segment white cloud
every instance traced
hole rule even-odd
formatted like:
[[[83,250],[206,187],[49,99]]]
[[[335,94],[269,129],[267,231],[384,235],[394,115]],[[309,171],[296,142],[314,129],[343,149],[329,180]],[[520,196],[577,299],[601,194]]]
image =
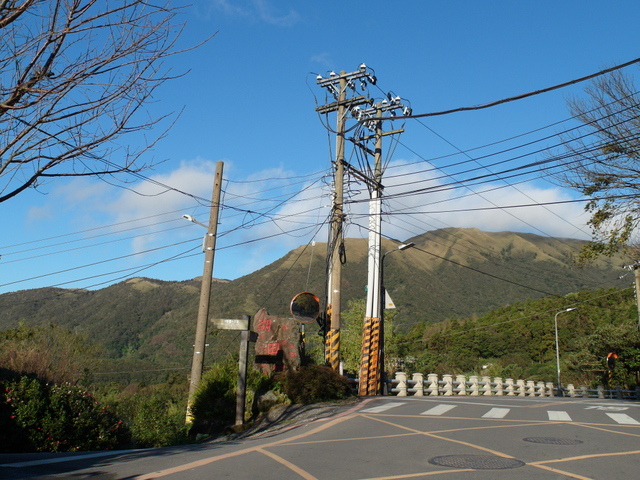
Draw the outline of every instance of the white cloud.
[[[250,19],[252,21],[265,23],[271,25],[282,27],[289,27],[295,25],[301,20],[301,16],[296,10],[290,9],[285,13],[280,13],[268,0],[257,0],[243,1],[237,0],[233,1],[227,0],[212,0],[212,6],[227,16]]]

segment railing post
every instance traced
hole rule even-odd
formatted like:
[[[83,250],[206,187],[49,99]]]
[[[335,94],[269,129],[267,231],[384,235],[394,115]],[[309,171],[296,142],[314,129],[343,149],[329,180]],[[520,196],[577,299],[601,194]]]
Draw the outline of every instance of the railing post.
[[[547,382],[546,385],[546,396],[551,397],[553,396],[553,383],[551,382]]]
[[[597,390],[597,392],[598,398],[602,399],[605,398],[605,393],[604,388],[602,385],[598,385]]]
[[[429,387],[428,385],[429,396],[438,396],[439,394],[438,375],[433,373],[429,374],[428,375],[428,381]]]
[[[452,396],[453,394],[453,382],[452,375],[448,374],[444,374],[446,375],[443,375],[444,387],[444,395],[447,396]]]
[[[424,396],[424,378],[422,373],[413,373],[412,378],[415,383],[415,387],[414,385],[415,391],[415,396]]]
[[[479,394],[479,388],[478,377],[476,376],[470,376],[469,380],[471,384],[470,389],[471,390],[470,395],[473,396],[478,396]]]
[[[466,395],[466,377],[463,375],[457,375],[456,378],[456,383],[458,383],[458,389],[457,387],[458,395]]]
[[[526,381],[526,395],[529,396],[535,396],[535,385],[534,381],[530,380]]]
[[[482,389],[483,395],[488,396],[492,395],[492,387],[491,378],[488,376],[483,376],[481,381],[482,385]]]
[[[635,391],[635,398],[636,400],[640,400],[640,385],[637,385]]]
[[[588,390],[587,386],[582,386],[581,389],[581,396],[584,398],[588,398],[589,396]]]
[[[517,386],[518,396],[526,396],[525,380],[519,379],[516,382]]]
[[[507,378],[505,381],[506,385],[507,385],[506,390],[507,388],[507,396],[515,396],[515,389],[514,380],[511,378]]]
[[[505,393],[504,392],[503,382],[501,377],[495,377],[494,381],[495,385],[495,395],[497,396],[501,396]]]
[[[538,381],[536,385],[535,392],[536,390],[535,395],[542,397],[546,396],[545,395],[545,383],[542,381]]]
[[[398,382],[398,387],[397,387],[399,391],[397,395],[398,396],[407,396],[407,377],[405,373],[403,372],[396,372],[396,379]]]

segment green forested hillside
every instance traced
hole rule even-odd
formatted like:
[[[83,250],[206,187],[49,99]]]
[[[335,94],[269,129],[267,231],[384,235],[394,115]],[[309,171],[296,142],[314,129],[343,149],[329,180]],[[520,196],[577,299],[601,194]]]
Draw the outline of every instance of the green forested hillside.
[[[426,233],[409,240],[417,243],[415,248],[389,255],[385,262],[385,284],[396,305],[396,323],[402,332],[417,322],[432,323],[454,318],[479,317],[494,309],[533,298],[560,296],[583,290],[608,287],[619,284],[620,262],[600,261],[586,268],[579,268],[572,263],[571,257],[585,243],[577,240],[549,238],[509,232],[489,233],[473,229],[445,229]],[[15,327],[21,322],[30,325],[59,325],[86,336],[91,341],[104,346],[106,357],[121,365],[123,371],[152,370],[157,366],[185,368],[190,361],[200,285],[198,280],[174,282],[135,278],[98,290],[72,290],[45,288],[0,295],[0,331]],[[326,275],[326,244],[297,248],[275,262],[251,274],[232,281],[216,281],[212,288],[211,318],[238,318],[244,314],[252,315],[264,306],[271,314],[287,316],[291,297],[302,291],[311,291],[323,298]],[[345,307],[349,301],[366,297],[367,243],[362,239],[347,239],[346,244],[346,262],[344,266],[342,296]],[[208,353],[210,360],[237,348],[233,333],[210,331]],[[395,250],[397,244],[384,240],[383,252]]]

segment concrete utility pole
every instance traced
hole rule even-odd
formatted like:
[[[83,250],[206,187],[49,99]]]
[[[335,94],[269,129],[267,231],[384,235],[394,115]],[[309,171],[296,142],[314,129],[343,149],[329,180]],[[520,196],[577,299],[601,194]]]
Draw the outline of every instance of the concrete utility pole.
[[[360,370],[359,395],[374,395],[382,392],[382,381],[384,367],[383,360],[384,337],[383,314],[384,293],[382,274],[381,247],[381,201],[383,188],[382,183],[383,168],[382,163],[382,140],[384,136],[400,133],[404,130],[399,130],[383,133],[381,118],[385,112],[393,112],[397,110],[402,110],[404,114],[410,114],[410,109],[402,104],[400,98],[389,95],[387,99],[366,110],[357,110],[357,118],[370,128],[375,129],[375,144],[373,152],[369,152],[360,141],[355,143],[369,153],[373,153],[374,159],[373,179],[368,180],[370,190],[369,217],[368,274],[366,309],[363,325],[363,339]]]
[[[212,282],[218,220],[222,186],[223,162],[217,161],[214,184],[208,229],[204,242],[205,256],[197,321],[189,389],[186,417],[187,425],[193,422],[193,416],[191,410],[194,394],[201,380],[204,364],[207,325],[208,321]],[[189,220],[194,221],[190,216],[184,216]]]
[[[347,109],[370,101],[363,96],[351,98],[347,98],[347,88],[355,89],[354,84],[355,80],[375,82],[375,78],[367,70],[363,63],[358,71],[349,73],[342,71],[337,75],[332,71],[329,78],[317,77],[317,84],[329,90],[337,101],[317,108],[318,113],[326,114],[335,111],[337,112],[336,149],[336,155],[334,179],[334,197],[331,221],[331,235],[328,249],[330,271],[328,280],[326,314],[330,322],[330,327],[327,333],[325,349],[325,359],[327,364],[336,371],[340,371],[340,339],[342,264],[344,257],[343,228],[344,214],[343,210],[344,182],[344,154],[346,113]]]

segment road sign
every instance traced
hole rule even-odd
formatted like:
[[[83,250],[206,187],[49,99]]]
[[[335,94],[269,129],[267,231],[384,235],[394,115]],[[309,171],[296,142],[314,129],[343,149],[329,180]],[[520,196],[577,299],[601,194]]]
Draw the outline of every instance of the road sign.
[[[392,299],[386,290],[385,291],[385,301],[384,308],[387,309],[395,309],[396,307]]]
[[[222,330],[240,330],[240,331],[249,329],[249,318],[243,319],[213,319],[212,321],[215,327]]]

